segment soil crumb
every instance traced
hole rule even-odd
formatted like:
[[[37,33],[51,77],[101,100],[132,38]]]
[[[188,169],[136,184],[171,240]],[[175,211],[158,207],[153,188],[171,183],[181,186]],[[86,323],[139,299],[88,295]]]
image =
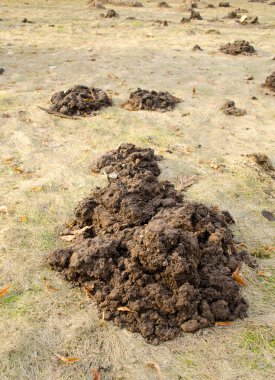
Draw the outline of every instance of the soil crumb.
[[[268,220],[271,221],[275,221],[275,217],[273,213],[269,211],[265,210],[264,210],[261,212],[264,217]]]
[[[272,74],[267,77],[265,81],[263,86],[268,88],[272,90],[273,91],[275,91],[275,70]]]
[[[256,52],[255,48],[247,41],[243,40],[238,40],[233,43],[228,43],[224,45],[221,46],[220,49],[223,53],[227,54],[236,55],[240,54],[247,55],[255,54]]]
[[[75,115],[88,116],[99,110],[104,107],[112,106],[112,101],[108,96],[103,90],[92,87],[88,87],[83,85],[77,85],[65,91],[61,91],[54,93],[51,99],[52,107],[49,109],[54,112],[59,113],[66,115],[71,116]]]
[[[105,18],[112,18],[118,16],[118,15],[115,10],[111,9],[109,10],[108,10],[106,15]]]
[[[235,280],[243,261],[255,267],[256,262],[245,250],[241,250],[234,244],[233,235],[229,227],[234,222],[229,212],[221,212],[198,203],[191,203],[184,200],[182,194],[176,191],[172,183],[158,180],[160,172],[158,165],[159,159],[151,148],[143,149],[131,144],[121,144],[119,148],[107,153],[93,163],[92,170],[96,172],[104,171],[108,178],[108,186],[94,189],[89,197],[80,202],[75,211],[75,218],[70,231],[76,237],[72,246],[54,251],[48,258],[49,265],[54,269],[61,272],[67,280],[81,286],[97,303],[100,313],[104,313],[105,320],[111,320],[118,326],[140,334],[150,343],[155,344],[172,339],[182,332],[194,332],[201,328],[212,326],[218,321],[230,321],[247,316],[248,304],[241,295],[240,284]]]
[[[1,75],[5,72],[4,68],[0,68],[0,75]]]
[[[175,107],[178,102],[179,104],[181,100],[172,95],[168,92],[160,92],[145,90],[138,88],[137,90],[131,93],[127,102],[122,105],[122,107],[128,110],[134,111],[139,110],[144,110],[159,111],[163,112],[168,111],[172,111]]]
[[[231,100],[229,100],[225,102],[225,103],[221,108],[223,112],[227,115],[242,116],[246,114],[246,110],[238,108],[235,106],[235,102]]]
[[[165,2],[160,2],[158,5],[158,7],[165,8],[170,8],[170,6]]]
[[[203,50],[199,45],[195,45],[192,49],[194,51],[203,51]]]

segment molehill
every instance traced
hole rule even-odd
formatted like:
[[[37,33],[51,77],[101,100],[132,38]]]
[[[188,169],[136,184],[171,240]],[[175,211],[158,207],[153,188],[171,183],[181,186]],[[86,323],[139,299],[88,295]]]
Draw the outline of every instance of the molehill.
[[[80,202],[75,211],[75,219],[67,233],[77,236],[72,246],[54,251],[48,257],[48,262],[53,269],[61,272],[67,280],[84,287],[87,293],[96,301],[101,315],[106,320],[111,320],[118,326],[140,334],[150,343],[155,344],[172,339],[182,332],[194,332],[199,329],[214,325],[216,321],[230,321],[247,316],[248,304],[241,295],[240,286],[234,275],[238,272],[243,262],[252,263],[249,254],[234,242],[232,233],[228,226],[235,222],[228,212],[220,212],[203,204],[186,202],[170,182],[157,179],[160,173],[158,158],[152,149],[140,149],[131,144],[122,144],[119,148],[104,155],[92,164],[92,170],[96,172],[103,171],[108,178],[108,184],[102,188],[95,188],[89,197]]]
[[[160,92],[144,90],[139,88],[135,91],[130,93],[129,100],[121,106],[124,108],[132,111],[141,110],[162,111],[160,112],[170,111],[174,109],[177,103],[180,103],[181,100],[172,95],[168,92]]]
[[[100,110],[101,108],[111,106],[112,102],[108,96],[103,90],[92,87],[88,87],[83,85],[77,85],[65,91],[60,91],[53,94],[50,100],[53,105],[50,107],[50,111],[70,116],[76,115],[87,116],[92,115],[96,111]]]

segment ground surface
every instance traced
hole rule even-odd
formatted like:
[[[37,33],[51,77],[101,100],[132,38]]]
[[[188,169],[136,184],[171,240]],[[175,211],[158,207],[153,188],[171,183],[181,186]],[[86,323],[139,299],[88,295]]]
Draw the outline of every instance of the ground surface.
[[[205,9],[205,3],[198,6],[203,19],[180,25],[179,20],[190,12],[179,11],[180,2],[169,2],[172,8],[157,8],[157,1],[144,1],[144,8],[106,6],[117,10],[119,17],[108,20],[99,16],[107,11],[89,8],[85,1],[31,1],[19,4],[15,1],[2,0],[0,10],[0,66],[6,70],[0,77],[0,206],[6,206],[0,214],[0,288],[6,284],[12,285],[9,293],[0,300],[0,353],[1,379],[92,379],[90,368],[100,369],[102,379],[157,379],[157,372],[145,366],[148,361],[159,363],[164,379],[266,379],[274,376],[274,277],[260,277],[248,269],[244,270],[248,284],[244,292],[251,305],[249,317],[230,326],[209,329],[194,335],[183,335],[175,340],[155,347],[147,344],[142,338],[102,321],[94,303],[76,288],[70,288],[61,277],[44,266],[47,252],[65,244],[59,237],[65,222],[72,216],[75,204],[95,186],[105,183],[105,177],[89,173],[89,163],[98,155],[125,142],[152,147],[166,159],[162,163],[162,177],[171,180],[179,188],[186,178],[197,176],[193,185],[186,192],[186,197],[229,210],[238,222],[234,228],[236,239],[244,242],[252,251],[273,243],[274,223],[262,216],[262,210],[274,211],[274,186],[271,175],[257,166],[245,155],[257,152],[266,153],[274,161],[274,95],[267,95],[261,84],[274,70],[275,40],[275,8],[267,3],[253,3],[246,1],[231,1],[232,8]],[[63,119],[44,112],[36,106],[49,107],[49,98],[56,91],[66,89],[75,84],[86,84],[101,88],[113,97],[114,107],[103,110],[95,117],[78,120]],[[144,111],[130,112],[119,107],[137,87],[159,91],[168,91],[184,100],[172,112],[160,113]],[[238,39],[248,40],[259,54],[251,56],[229,56],[219,51],[220,45]],[[221,18],[237,7],[248,9],[250,14],[259,16],[260,25],[239,25],[233,20],[207,21],[216,17]],[[219,110],[227,99],[235,100],[236,106],[247,110],[245,117],[226,116]],[[53,353],[82,359],[77,363],[67,364],[58,360]],[[274,258],[259,261],[266,271],[273,272]],[[167,27],[153,22],[157,19],[169,21]],[[204,51],[191,51],[197,43]],[[21,23],[25,17],[35,23]],[[137,20],[124,20],[133,15]],[[246,81],[252,75],[254,80]]]

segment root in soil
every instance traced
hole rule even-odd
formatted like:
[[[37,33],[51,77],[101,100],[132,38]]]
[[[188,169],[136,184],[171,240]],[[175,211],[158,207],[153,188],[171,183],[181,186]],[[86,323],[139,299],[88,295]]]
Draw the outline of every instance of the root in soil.
[[[255,48],[247,41],[243,40],[238,40],[233,43],[228,43],[224,45],[221,46],[220,49],[223,53],[227,54],[236,55],[240,54],[247,55],[255,54],[256,52]]]
[[[161,112],[170,111],[174,109],[177,103],[180,103],[181,100],[172,95],[168,92],[160,92],[144,90],[138,88],[137,90],[131,93],[128,101],[121,106],[128,110],[134,111],[138,110],[142,110],[161,111]]]
[[[275,91],[275,70],[272,74],[267,77],[263,85],[263,86],[268,88],[273,91]]]
[[[76,207],[74,220],[70,231],[65,232],[76,236],[73,246],[57,250],[49,255],[48,262],[53,269],[61,272],[67,280],[81,286],[97,303],[99,311],[104,314],[105,320],[111,320],[118,326],[140,334],[150,343],[155,344],[172,339],[182,332],[194,332],[201,328],[212,326],[218,321],[232,321],[246,316],[248,305],[241,294],[240,287],[243,281],[237,282],[241,265],[245,262],[253,266],[255,262],[247,252],[234,244],[232,233],[228,226],[234,222],[229,212],[220,212],[215,208],[208,208],[202,204],[186,202],[170,182],[157,179],[160,173],[157,157],[152,149],[140,149],[131,144],[122,144],[118,149],[105,154],[92,165],[92,171],[104,171],[108,178],[108,185],[102,188],[97,188]]]
[[[227,115],[242,116],[246,114],[246,110],[238,108],[235,106],[235,102],[231,100],[229,100],[225,102],[225,103],[221,108],[222,111]]]
[[[52,106],[50,107],[50,111],[70,116],[78,115],[81,116],[88,116],[99,110],[104,107],[112,106],[112,101],[104,91],[93,87],[89,87],[81,85],[77,85],[67,90],[54,93],[51,99]]]

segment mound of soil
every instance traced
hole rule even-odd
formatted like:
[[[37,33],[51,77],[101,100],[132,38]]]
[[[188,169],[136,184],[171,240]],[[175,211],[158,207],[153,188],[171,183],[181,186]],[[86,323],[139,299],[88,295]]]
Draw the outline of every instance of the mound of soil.
[[[220,49],[223,53],[227,54],[236,55],[240,54],[247,55],[255,54],[256,52],[255,48],[247,41],[243,40],[238,40],[233,43],[228,43],[224,45],[221,46]]]
[[[50,100],[53,105],[50,109],[50,111],[70,116],[77,115],[86,116],[90,115],[104,107],[112,106],[112,101],[104,91],[93,87],[89,87],[81,85],[77,85],[67,90],[54,93]]]
[[[192,20],[193,19],[201,20],[203,19],[199,12],[194,10],[193,8],[191,11],[190,19]]]
[[[160,92],[144,90],[138,88],[135,92],[130,93],[129,100],[121,106],[124,108],[132,111],[141,110],[162,111],[160,112],[170,111],[174,109],[177,103],[179,103],[181,100],[172,95],[168,92]]]
[[[158,7],[165,8],[170,8],[170,6],[165,2],[163,1],[159,3],[158,6]]]
[[[108,10],[106,15],[105,18],[112,18],[117,16],[118,15],[115,10],[111,9],[109,10]]]
[[[223,112],[227,115],[242,116],[246,114],[246,110],[238,108],[235,106],[235,102],[231,100],[229,100],[225,102],[225,103],[221,108]]]
[[[272,74],[267,77],[264,83],[264,87],[267,87],[273,91],[275,91],[275,70]]]
[[[220,2],[219,5],[219,7],[230,7],[230,3],[228,2]]]
[[[184,201],[182,196],[169,181],[159,181],[160,170],[153,150],[137,148],[131,144],[122,144],[119,148],[104,155],[92,165],[92,171],[105,171],[109,181],[106,187],[96,189],[76,207],[74,225],[72,233],[76,238],[73,245],[67,248],[57,250],[49,255],[48,262],[53,269],[62,272],[66,279],[85,288],[86,292],[97,302],[98,308],[104,315],[105,320],[113,320],[116,326],[140,333],[148,342],[155,344],[174,338],[182,331],[193,332],[201,328],[214,325],[216,321],[232,321],[246,316],[248,305],[241,295],[238,279],[240,266],[243,261],[254,263],[246,251],[239,251],[234,244],[233,236],[228,226],[234,221],[228,212],[218,212],[201,204]]]
[[[194,51],[202,51],[203,50],[199,45],[195,45],[192,49]]]

